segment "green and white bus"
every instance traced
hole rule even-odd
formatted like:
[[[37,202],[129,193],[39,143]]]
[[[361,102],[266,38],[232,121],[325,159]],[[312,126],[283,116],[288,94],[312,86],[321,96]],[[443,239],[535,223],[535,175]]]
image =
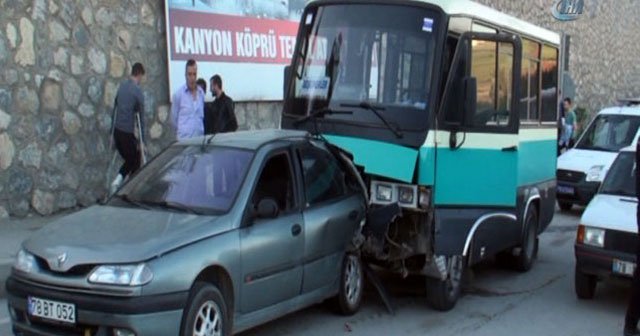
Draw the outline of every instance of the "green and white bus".
[[[282,120],[282,128],[307,129],[352,154],[354,162],[361,168],[370,194],[370,215],[365,230],[363,257],[381,267],[404,274],[422,274],[426,276],[427,301],[438,310],[450,310],[459,298],[462,275],[468,267],[493,256],[520,271],[529,271],[537,256],[538,236],[551,223],[555,204],[559,59],[561,38],[558,34],[468,0],[321,0],[308,3],[302,16],[293,61],[285,72],[285,96]],[[326,182],[338,189],[342,182],[328,178]]]

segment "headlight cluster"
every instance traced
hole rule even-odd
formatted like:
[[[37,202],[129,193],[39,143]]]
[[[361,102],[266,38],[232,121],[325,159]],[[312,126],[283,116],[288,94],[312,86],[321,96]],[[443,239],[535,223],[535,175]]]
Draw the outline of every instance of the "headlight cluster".
[[[153,275],[150,269],[144,264],[138,264],[136,265],[106,265],[100,266],[93,270],[89,277],[89,282],[97,284],[101,284],[127,286],[138,286],[147,284],[152,280]]]
[[[387,204],[398,203],[400,206],[405,207],[418,208],[418,206],[425,208],[429,206],[431,201],[431,194],[430,189],[421,187],[420,189],[414,185],[409,185],[377,181],[371,181],[371,202],[374,204]]]
[[[600,182],[603,180],[604,176],[603,172],[604,170],[604,165],[595,165],[590,168],[587,173],[586,178],[586,182]]]
[[[586,245],[603,248],[605,240],[605,230],[603,229],[581,225],[578,227],[577,242]]]
[[[14,263],[13,268],[18,271],[26,273],[30,273],[37,269],[37,264],[34,256],[28,252],[24,250],[20,250],[18,253]]]

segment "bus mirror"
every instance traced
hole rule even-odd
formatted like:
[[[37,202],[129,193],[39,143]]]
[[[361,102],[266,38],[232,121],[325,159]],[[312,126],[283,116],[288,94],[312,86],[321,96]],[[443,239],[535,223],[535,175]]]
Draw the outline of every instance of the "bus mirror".
[[[284,77],[283,84],[283,99],[286,99],[287,91],[288,86],[291,78],[291,69],[292,69],[291,65],[288,65],[284,67],[284,72],[283,79]]]
[[[463,79],[464,91],[464,101],[463,112],[461,120],[462,125],[466,125],[468,121],[472,121],[476,111],[477,93],[477,82],[475,77],[466,77]]]

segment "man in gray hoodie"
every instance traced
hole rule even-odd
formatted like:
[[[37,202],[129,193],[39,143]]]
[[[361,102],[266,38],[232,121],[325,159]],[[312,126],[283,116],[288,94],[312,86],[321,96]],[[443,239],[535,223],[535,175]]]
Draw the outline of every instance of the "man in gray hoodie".
[[[111,194],[116,191],[127,176],[131,175],[140,168],[141,160],[141,150],[139,141],[143,143],[143,139],[137,139],[134,135],[136,114],[140,114],[140,122],[141,134],[144,135],[144,120],[143,116],[144,106],[144,97],[142,91],[139,86],[145,74],[144,66],[140,63],[135,63],[132,68],[131,74],[130,78],[120,84],[116,97],[116,106],[113,135],[116,148],[124,161],[119,171],[119,173],[111,184]]]

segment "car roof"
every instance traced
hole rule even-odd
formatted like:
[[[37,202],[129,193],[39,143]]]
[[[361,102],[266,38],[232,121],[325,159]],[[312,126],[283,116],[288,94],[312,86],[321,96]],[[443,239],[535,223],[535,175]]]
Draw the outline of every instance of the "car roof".
[[[268,143],[280,140],[290,141],[295,140],[299,141],[310,137],[309,133],[305,131],[273,129],[257,130],[241,131],[226,133],[221,133],[214,135],[208,145],[213,146],[234,147],[244,149],[255,150]],[[212,135],[207,135],[179,141],[178,144],[191,145],[200,145],[204,142],[209,140]]]
[[[640,106],[636,105],[631,105],[633,106],[624,106],[608,107],[601,110],[598,114],[619,115],[640,116]]]

